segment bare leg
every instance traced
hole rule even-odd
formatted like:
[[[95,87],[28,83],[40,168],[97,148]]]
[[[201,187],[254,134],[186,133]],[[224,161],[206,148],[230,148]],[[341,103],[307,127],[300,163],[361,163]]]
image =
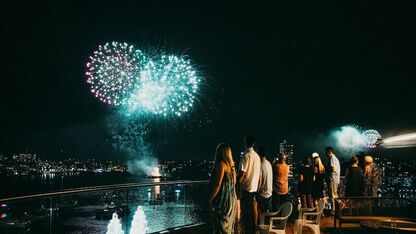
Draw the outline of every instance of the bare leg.
[[[253,205],[253,212],[254,224],[256,228],[258,225],[259,212],[258,209],[257,201],[254,198]]]

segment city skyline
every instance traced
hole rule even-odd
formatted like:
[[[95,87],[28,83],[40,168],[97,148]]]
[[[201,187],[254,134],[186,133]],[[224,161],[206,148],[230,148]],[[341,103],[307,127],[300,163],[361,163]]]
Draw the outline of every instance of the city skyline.
[[[323,140],[330,131],[346,124],[354,124],[377,130],[385,137],[416,130],[414,79],[415,44],[413,30],[416,21],[411,7],[404,3],[395,5],[364,3],[359,8],[352,5],[308,3],[297,5],[293,3],[268,3],[252,6],[242,2],[240,5],[190,2],[174,3],[126,1],[126,5],[118,3],[111,4],[38,2],[22,2],[8,1],[2,9],[2,33],[6,40],[4,52],[9,57],[3,58],[0,100],[1,109],[0,124],[3,134],[0,144],[0,153],[9,154],[28,150],[52,159],[62,157],[62,151],[73,157],[86,158],[96,155],[105,159],[121,160],[128,157],[113,149],[106,123],[114,111],[91,96],[85,81],[85,63],[98,44],[108,41],[128,42],[145,48],[153,46],[188,55],[198,66],[208,83],[202,90],[199,102],[188,116],[170,121],[151,121],[151,133],[146,137],[154,155],[162,159],[211,159],[217,143],[226,142],[231,144],[235,155],[243,149],[242,140],[247,133],[256,134],[259,144],[266,144],[271,154],[279,151],[278,145],[284,138],[295,145],[295,158],[300,158],[316,151],[322,153],[328,143]],[[406,158],[415,156],[415,148],[405,149],[379,149],[368,151]]]

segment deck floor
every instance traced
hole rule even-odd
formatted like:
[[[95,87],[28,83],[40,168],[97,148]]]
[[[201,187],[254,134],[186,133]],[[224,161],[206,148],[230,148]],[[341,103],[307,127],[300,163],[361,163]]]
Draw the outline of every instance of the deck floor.
[[[344,233],[349,234],[369,233],[369,230],[364,230],[360,229],[358,224],[343,224],[343,228],[341,229],[338,228],[336,229],[333,228],[333,217],[323,217],[321,220],[321,233],[328,234],[337,233],[335,234],[340,234]],[[199,225],[170,232],[170,233],[181,234],[190,234],[194,233],[199,234],[208,233],[212,233],[209,225],[204,223],[203,225]],[[294,234],[294,221],[290,219],[286,227],[286,234]],[[304,228],[302,234],[308,234],[312,233],[310,229]]]

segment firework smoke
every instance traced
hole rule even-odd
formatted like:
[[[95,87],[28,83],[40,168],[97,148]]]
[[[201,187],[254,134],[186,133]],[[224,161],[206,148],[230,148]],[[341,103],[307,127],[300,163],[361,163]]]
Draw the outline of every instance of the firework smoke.
[[[128,156],[127,166],[130,173],[138,175],[146,175],[150,173],[154,167],[158,165],[158,161],[154,155],[151,145],[146,142],[146,138],[149,131],[150,122],[145,122],[136,116],[125,116],[119,113],[117,113],[107,120],[107,125],[112,137],[112,145],[114,149]]]

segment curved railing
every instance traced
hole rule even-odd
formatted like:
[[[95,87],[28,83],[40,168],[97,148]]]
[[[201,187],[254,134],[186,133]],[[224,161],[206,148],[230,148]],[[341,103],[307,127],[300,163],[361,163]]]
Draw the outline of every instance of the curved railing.
[[[208,219],[206,201],[208,194],[208,180],[186,180],[162,181],[154,178],[152,182],[116,184],[68,189],[21,196],[0,198],[0,233],[12,231],[10,232],[27,233],[55,233],[63,232],[68,233],[106,233],[109,229],[114,228],[122,230],[126,233],[132,233],[131,229],[143,228],[146,220],[146,233],[156,233],[199,223],[206,223]],[[113,216],[114,212],[118,215]]]
[[[398,233],[401,227],[397,226],[396,223],[400,222],[409,228],[412,228],[412,231],[416,231],[416,216],[414,202],[407,198],[387,197],[339,197],[335,199],[335,212],[333,224],[334,228],[338,227],[341,228],[343,223],[358,223],[363,224],[360,226],[378,228],[381,226],[389,224],[394,230],[394,227]]]
[[[113,190],[133,188],[155,186],[173,185],[180,184],[186,185],[189,184],[208,184],[208,180],[175,180],[171,181],[150,182],[132,183],[126,183],[109,185],[95,186],[77,188],[63,189],[61,190],[42,193],[28,195],[11,197],[5,198],[0,198],[0,202],[5,202],[21,200],[28,199],[39,198],[43,197],[44,198],[54,196],[63,195],[67,195],[80,193],[95,192],[109,190]]]

